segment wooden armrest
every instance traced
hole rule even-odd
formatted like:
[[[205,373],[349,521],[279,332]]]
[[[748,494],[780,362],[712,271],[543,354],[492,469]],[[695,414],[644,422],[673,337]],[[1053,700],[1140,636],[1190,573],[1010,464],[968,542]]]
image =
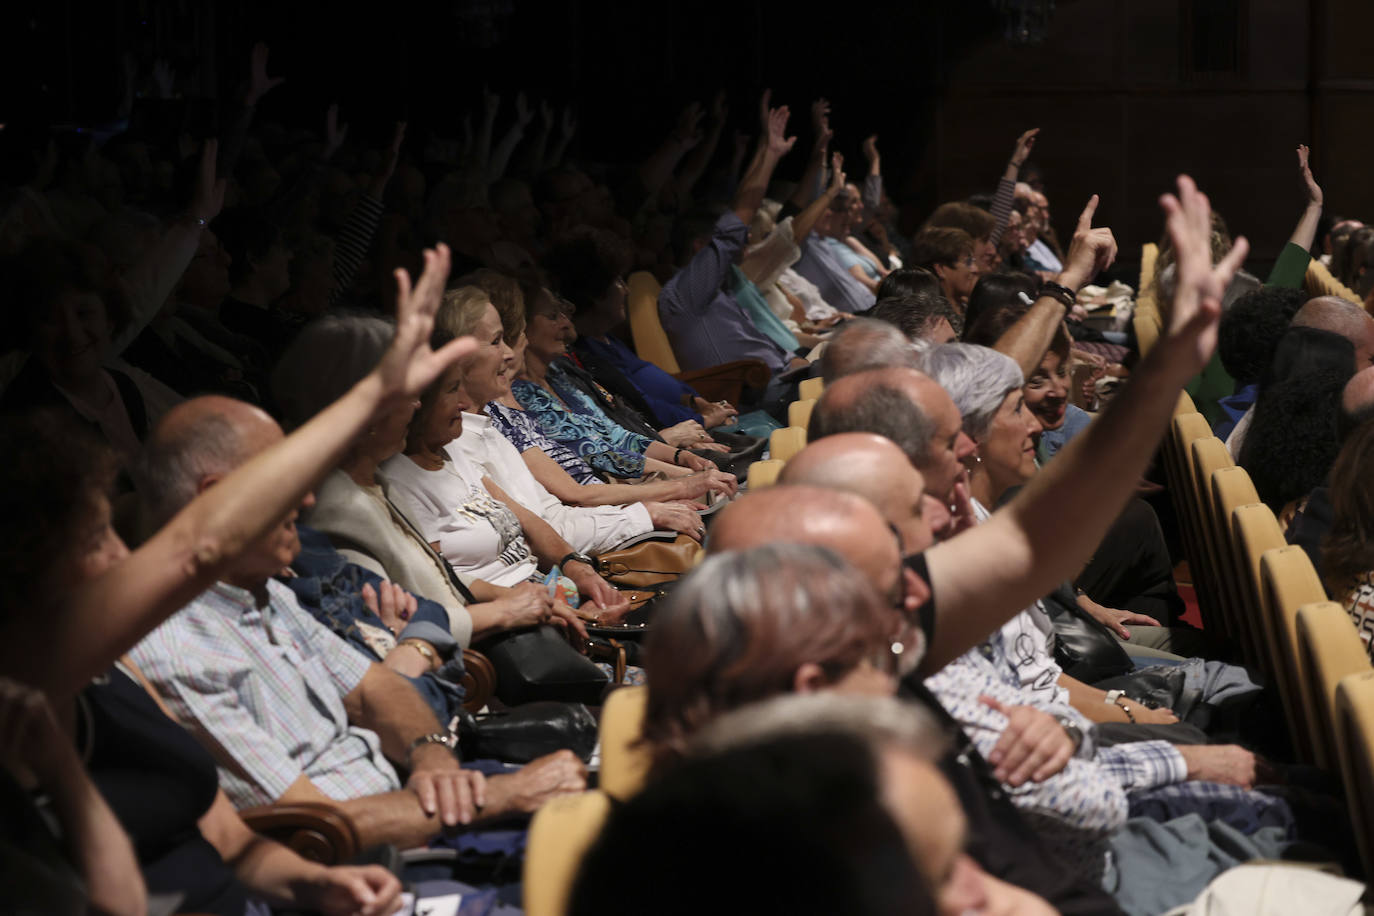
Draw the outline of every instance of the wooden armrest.
[[[470,712],[475,713],[485,707],[493,695],[498,680],[494,667],[487,657],[476,650],[463,649],[463,659],[465,674],[462,683],[465,693],[464,708]]]
[[[328,866],[350,862],[359,854],[360,841],[355,825],[343,811],[331,805],[311,802],[300,802],[257,806],[239,811],[239,815],[252,830],[284,844],[308,860]]]
[[[737,406],[744,388],[765,389],[773,374],[761,360],[749,359],[729,362],[698,370],[680,372],[674,377],[694,387],[707,401],[724,400]]]

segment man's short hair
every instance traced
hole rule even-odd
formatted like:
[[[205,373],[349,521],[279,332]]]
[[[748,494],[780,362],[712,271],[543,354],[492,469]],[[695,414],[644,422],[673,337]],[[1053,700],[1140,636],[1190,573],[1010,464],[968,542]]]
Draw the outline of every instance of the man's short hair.
[[[870,369],[900,366],[915,367],[915,353],[912,342],[893,324],[868,318],[856,318],[842,324],[829,338],[821,355],[820,364],[822,376],[827,384],[845,376]]]
[[[201,479],[207,475],[226,472],[244,461],[242,437],[229,419],[219,414],[208,413],[193,422],[176,425],[172,431],[155,428],[130,469],[139,498],[141,525],[146,536],[160,528],[196,496]]]
[[[824,437],[849,432],[871,433],[888,438],[898,446],[914,466],[924,464],[936,431],[934,423],[904,391],[887,383],[880,383],[863,388],[856,399],[841,401],[828,392],[821,397],[812,412],[808,429],[808,440],[813,442]]]
[[[925,340],[942,317],[958,335],[962,331],[963,324],[958,313],[942,295],[927,293],[918,293],[909,295],[880,299],[867,314],[869,318],[891,324],[899,329],[910,340]]]
[[[961,229],[973,239],[984,239],[990,236],[995,226],[995,219],[989,212],[969,203],[957,201],[940,205],[928,219],[922,231],[932,228],[954,228]]]

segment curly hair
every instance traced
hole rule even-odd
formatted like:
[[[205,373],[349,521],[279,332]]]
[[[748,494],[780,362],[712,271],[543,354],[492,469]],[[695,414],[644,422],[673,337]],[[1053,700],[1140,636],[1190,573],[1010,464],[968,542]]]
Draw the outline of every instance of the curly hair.
[[[1273,361],[1278,345],[1294,316],[1308,298],[1304,290],[1266,286],[1240,296],[1222,315],[1218,332],[1218,353],[1223,367],[1232,378],[1242,384],[1258,381]]]
[[[1263,390],[1255,405],[1251,423],[1237,463],[1249,472],[1260,500],[1279,514],[1288,503],[1304,497],[1325,479],[1339,451],[1338,417],[1343,389],[1351,374],[1349,369],[1326,368],[1314,370],[1278,381]]]
[[[891,636],[894,619],[866,578],[836,554],[822,547],[794,544],[771,544],[749,550],[713,556],[683,579],[659,614],[646,646],[646,668],[653,671],[642,734],[659,768],[679,757],[696,730],[721,713],[791,691],[798,667],[815,662],[832,678],[846,674]]]
[[[6,584],[0,603],[0,623],[8,623],[19,611],[52,605],[55,599],[57,559],[73,552],[73,543],[79,541],[113,486],[118,466],[114,452],[86,425],[62,409],[46,408],[0,417],[0,478],[6,482],[0,500],[0,572]]]

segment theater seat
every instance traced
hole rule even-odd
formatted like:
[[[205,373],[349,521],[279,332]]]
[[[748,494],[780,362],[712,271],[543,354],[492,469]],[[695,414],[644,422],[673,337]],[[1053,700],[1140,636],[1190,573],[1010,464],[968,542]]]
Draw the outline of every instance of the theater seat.
[[[786,462],[806,446],[806,429],[793,426],[789,426],[773,431],[770,438],[770,458]]]
[[[1338,752],[1348,808],[1366,875],[1374,874],[1374,671],[1365,671],[1347,676],[1338,685],[1336,695],[1336,732]]]
[[[1326,744],[1317,731],[1318,722],[1317,699],[1313,694],[1310,673],[1300,668],[1297,647],[1296,620],[1299,607],[1326,601],[1326,592],[1305,551],[1296,544],[1265,552],[1262,561],[1262,574],[1265,585],[1265,609],[1274,633],[1276,664],[1280,688],[1286,693],[1294,714],[1290,719],[1290,727],[1295,729],[1294,740],[1306,746],[1310,761],[1319,767],[1328,768],[1334,763],[1322,757]]]
[[[360,848],[360,840],[355,825],[341,809],[325,803],[295,802],[250,807],[239,811],[240,816],[250,829],[287,846],[308,860],[328,866],[347,863],[356,857]]]
[[[599,834],[611,810],[611,799],[602,791],[593,790],[576,795],[554,798],[541,807],[531,822],[525,854],[523,889],[523,908],[527,916],[562,916],[567,912],[575,880],[584,856]]]
[[[1363,306],[1364,302],[1355,291],[1346,286],[1333,276],[1327,267],[1314,257],[1309,262],[1305,276],[1304,284],[1309,297],[1336,296]]]
[[[800,428],[804,431],[808,429],[810,417],[816,403],[815,399],[804,399],[790,403],[788,410],[788,426]]]
[[[771,378],[771,372],[761,360],[737,360],[699,370],[682,371],[659,318],[658,299],[661,287],[656,278],[648,271],[638,271],[628,277],[628,316],[635,350],[640,357],[693,387],[707,400],[725,400],[737,407],[746,388],[765,389]]]
[[[1352,620],[1343,606],[1334,602],[1324,601],[1305,605],[1298,609],[1296,623],[1297,649],[1300,670],[1304,672],[1315,707],[1314,732],[1320,735],[1322,753],[1332,765],[1340,758],[1336,742],[1336,687],[1348,675],[1371,671],[1370,660]]]
[[[784,465],[784,461],[773,459],[753,462],[749,467],[745,487],[749,490],[758,490],[774,485]]]
[[[650,760],[647,750],[638,744],[644,720],[648,689],[639,685],[617,688],[608,695],[603,706],[600,722],[600,736],[602,760],[600,775],[600,787],[611,797],[622,800],[630,798],[641,789],[648,775]]]
[[[818,400],[824,391],[825,387],[824,379],[817,377],[801,380],[799,387],[799,398],[802,399]]]

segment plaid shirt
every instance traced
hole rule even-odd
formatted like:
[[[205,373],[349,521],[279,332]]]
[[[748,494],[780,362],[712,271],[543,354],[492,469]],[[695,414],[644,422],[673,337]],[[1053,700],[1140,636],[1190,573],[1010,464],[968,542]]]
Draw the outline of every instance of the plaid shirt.
[[[259,609],[250,592],[218,582],[159,627],[130,653],[176,715],[217,758],[222,788],[237,808],[274,802],[303,774],[329,798],[348,799],[399,789],[396,772],[382,754],[377,734],[349,725],[342,698],[360,684],[372,663],[301,609],[287,586],[268,580],[269,604]]]

